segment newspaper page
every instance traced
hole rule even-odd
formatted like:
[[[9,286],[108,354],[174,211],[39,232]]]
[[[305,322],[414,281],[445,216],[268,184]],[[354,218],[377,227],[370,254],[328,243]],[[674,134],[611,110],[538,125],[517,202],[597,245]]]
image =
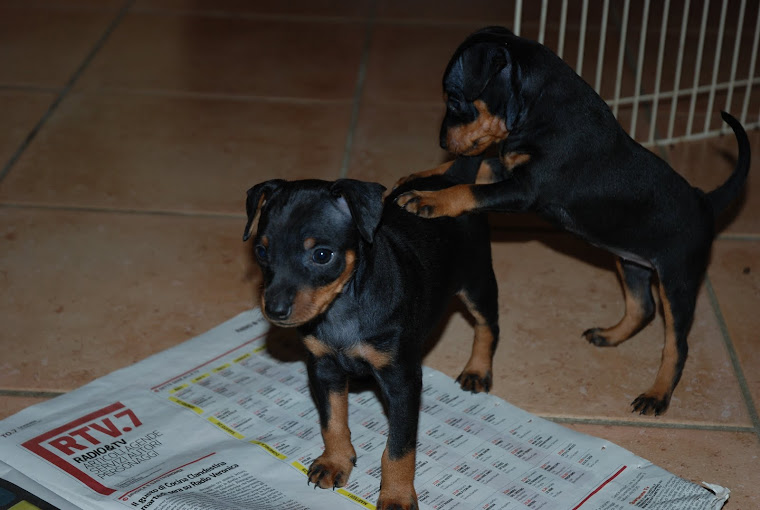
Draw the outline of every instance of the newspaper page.
[[[266,348],[267,324],[258,309],[246,312],[200,336],[52,400],[31,407],[0,422],[0,507],[31,509],[241,510],[374,509],[379,492],[381,456],[387,437],[387,422],[375,393],[369,390],[350,394],[349,419],[358,460],[347,485],[336,490],[317,490],[307,485],[306,470],[323,449],[317,412],[310,396],[304,363],[273,360]],[[464,393],[452,379],[425,366],[415,482],[421,510],[475,509],[610,510],[704,510],[721,508],[730,495],[728,489],[707,484],[703,487],[682,479],[607,441],[581,434],[521,410],[492,395]]]

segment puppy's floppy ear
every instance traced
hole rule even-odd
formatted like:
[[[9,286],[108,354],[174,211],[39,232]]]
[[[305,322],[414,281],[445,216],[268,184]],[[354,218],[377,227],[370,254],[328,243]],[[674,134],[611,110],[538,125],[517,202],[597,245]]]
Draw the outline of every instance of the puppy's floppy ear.
[[[472,46],[463,51],[454,65],[457,73],[460,77],[463,95],[468,102],[472,102],[480,96],[492,79],[505,69],[510,63],[509,53],[503,46],[486,43],[480,43]]]
[[[386,188],[378,183],[366,182],[350,179],[339,179],[332,184],[330,190],[335,197],[345,201],[345,205],[353,219],[362,238],[369,243],[373,242],[375,232],[380,223],[383,207],[383,194]],[[343,205],[339,201],[339,206]]]
[[[261,208],[266,201],[268,196],[286,182],[281,179],[274,179],[257,184],[247,191],[246,209],[247,215],[247,221],[244,232],[243,241],[247,241],[255,232],[258,225],[258,217]]]

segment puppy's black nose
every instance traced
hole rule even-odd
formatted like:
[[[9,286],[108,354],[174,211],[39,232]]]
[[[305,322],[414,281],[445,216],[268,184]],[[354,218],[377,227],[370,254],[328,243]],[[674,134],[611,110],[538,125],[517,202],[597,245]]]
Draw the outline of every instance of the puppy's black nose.
[[[281,321],[285,320],[290,316],[292,309],[290,302],[283,300],[267,300],[265,304],[265,311],[267,316],[272,320],[277,321]]]

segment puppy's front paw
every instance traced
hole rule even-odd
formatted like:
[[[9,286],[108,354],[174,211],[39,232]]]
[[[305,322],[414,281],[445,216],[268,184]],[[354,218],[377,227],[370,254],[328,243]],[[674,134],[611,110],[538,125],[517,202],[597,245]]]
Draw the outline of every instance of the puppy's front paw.
[[[464,391],[469,391],[473,393],[485,392],[488,393],[492,386],[492,375],[490,371],[486,372],[484,375],[476,372],[470,372],[465,370],[458,376],[456,380]]]
[[[670,400],[670,395],[652,395],[647,392],[638,396],[631,404],[632,408],[632,412],[637,412],[643,415],[652,415],[657,416],[664,413],[668,408]]]
[[[407,182],[419,178],[418,174],[415,173],[399,178],[396,182],[392,187],[392,190],[395,190]]]
[[[340,458],[323,454],[314,461],[308,471],[308,482],[313,483],[323,489],[341,487],[345,486],[348,481],[351,472],[356,463],[356,458]]]
[[[382,488],[376,508],[378,510],[417,510],[419,509],[417,497],[415,492],[412,488],[411,493],[402,495],[384,496]]]
[[[421,217],[430,218],[441,216],[436,211],[437,206],[436,201],[432,196],[434,196],[432,192],[418,191],[411,191],[399,195],[396,199],[396,203],[406,211]]]

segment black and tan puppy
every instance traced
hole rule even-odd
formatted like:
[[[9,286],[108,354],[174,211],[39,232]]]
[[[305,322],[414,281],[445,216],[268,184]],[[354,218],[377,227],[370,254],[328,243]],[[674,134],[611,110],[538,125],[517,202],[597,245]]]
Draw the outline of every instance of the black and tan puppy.
[[[402,194],[396,201],[408,211],[424,217],[456,216],[472,211],[534,211],[556,225],[614,253],[625,296],[625,316],[613,327],[588,329],[583,336],[596,346],[617,346],[651,322],[656,310],[650,287],[655,273],[665,321],[665,340],[661,364],[653,385],[632,402],[633,410],[644,414],[665,412],[682,372],[687,355],[687,336],[692,322],[697,294],[707,266],[717,216],[741,193],[750,164],[749,142],[740,122],[724,112],[722,116],[738,137],[739,154],[736,169],[724,184],[708,194],[691,186],[665,162],[627,136],[604,101],[566,63],[541,44],[516,36],[503,27],[486,27],[467,38],[455,52],[443,76],[446,110],[440,137],[441,146],[460,156],[480,155],[490,144],[501,143],[499,159],[485,160],[472,183],[457,185],[441,191],[415,191]],[[419,175],[444,173],[450,163]]]
[[[482,215],[426,220],[407,214],[390,202],[384,207],[382,185],[345,179],[332,182],[313,180],[294,181],[272,180],[256,185],[248,191],[247,206],[248,219],[244,239],[254,236],[254,252],[263,274],[261,301],[265,317],[277,326],[298,328],[308,353],[307,366],[311,389],[320,417],[325,452],[309,467],[308,480],[324,489],[345,486],[356,460],[348,426],[348,379],[352,376],[374,375],[383,396],[389,423],[388,439],[382,458],[381,487],[377,509],[417,509],[414,479],[418,417],[421,395],[421,362],[423,343],[446,310],[453,295],[458,295],[475,318],[475,334],[472,355],[458,379],[463,389],[475,392],[490,390],[492,357],[498,336],[497,287],[492,268],[488,224]],[[452,184],[446,177],[434,177],[414,182],[422,189],[441,189]]]

